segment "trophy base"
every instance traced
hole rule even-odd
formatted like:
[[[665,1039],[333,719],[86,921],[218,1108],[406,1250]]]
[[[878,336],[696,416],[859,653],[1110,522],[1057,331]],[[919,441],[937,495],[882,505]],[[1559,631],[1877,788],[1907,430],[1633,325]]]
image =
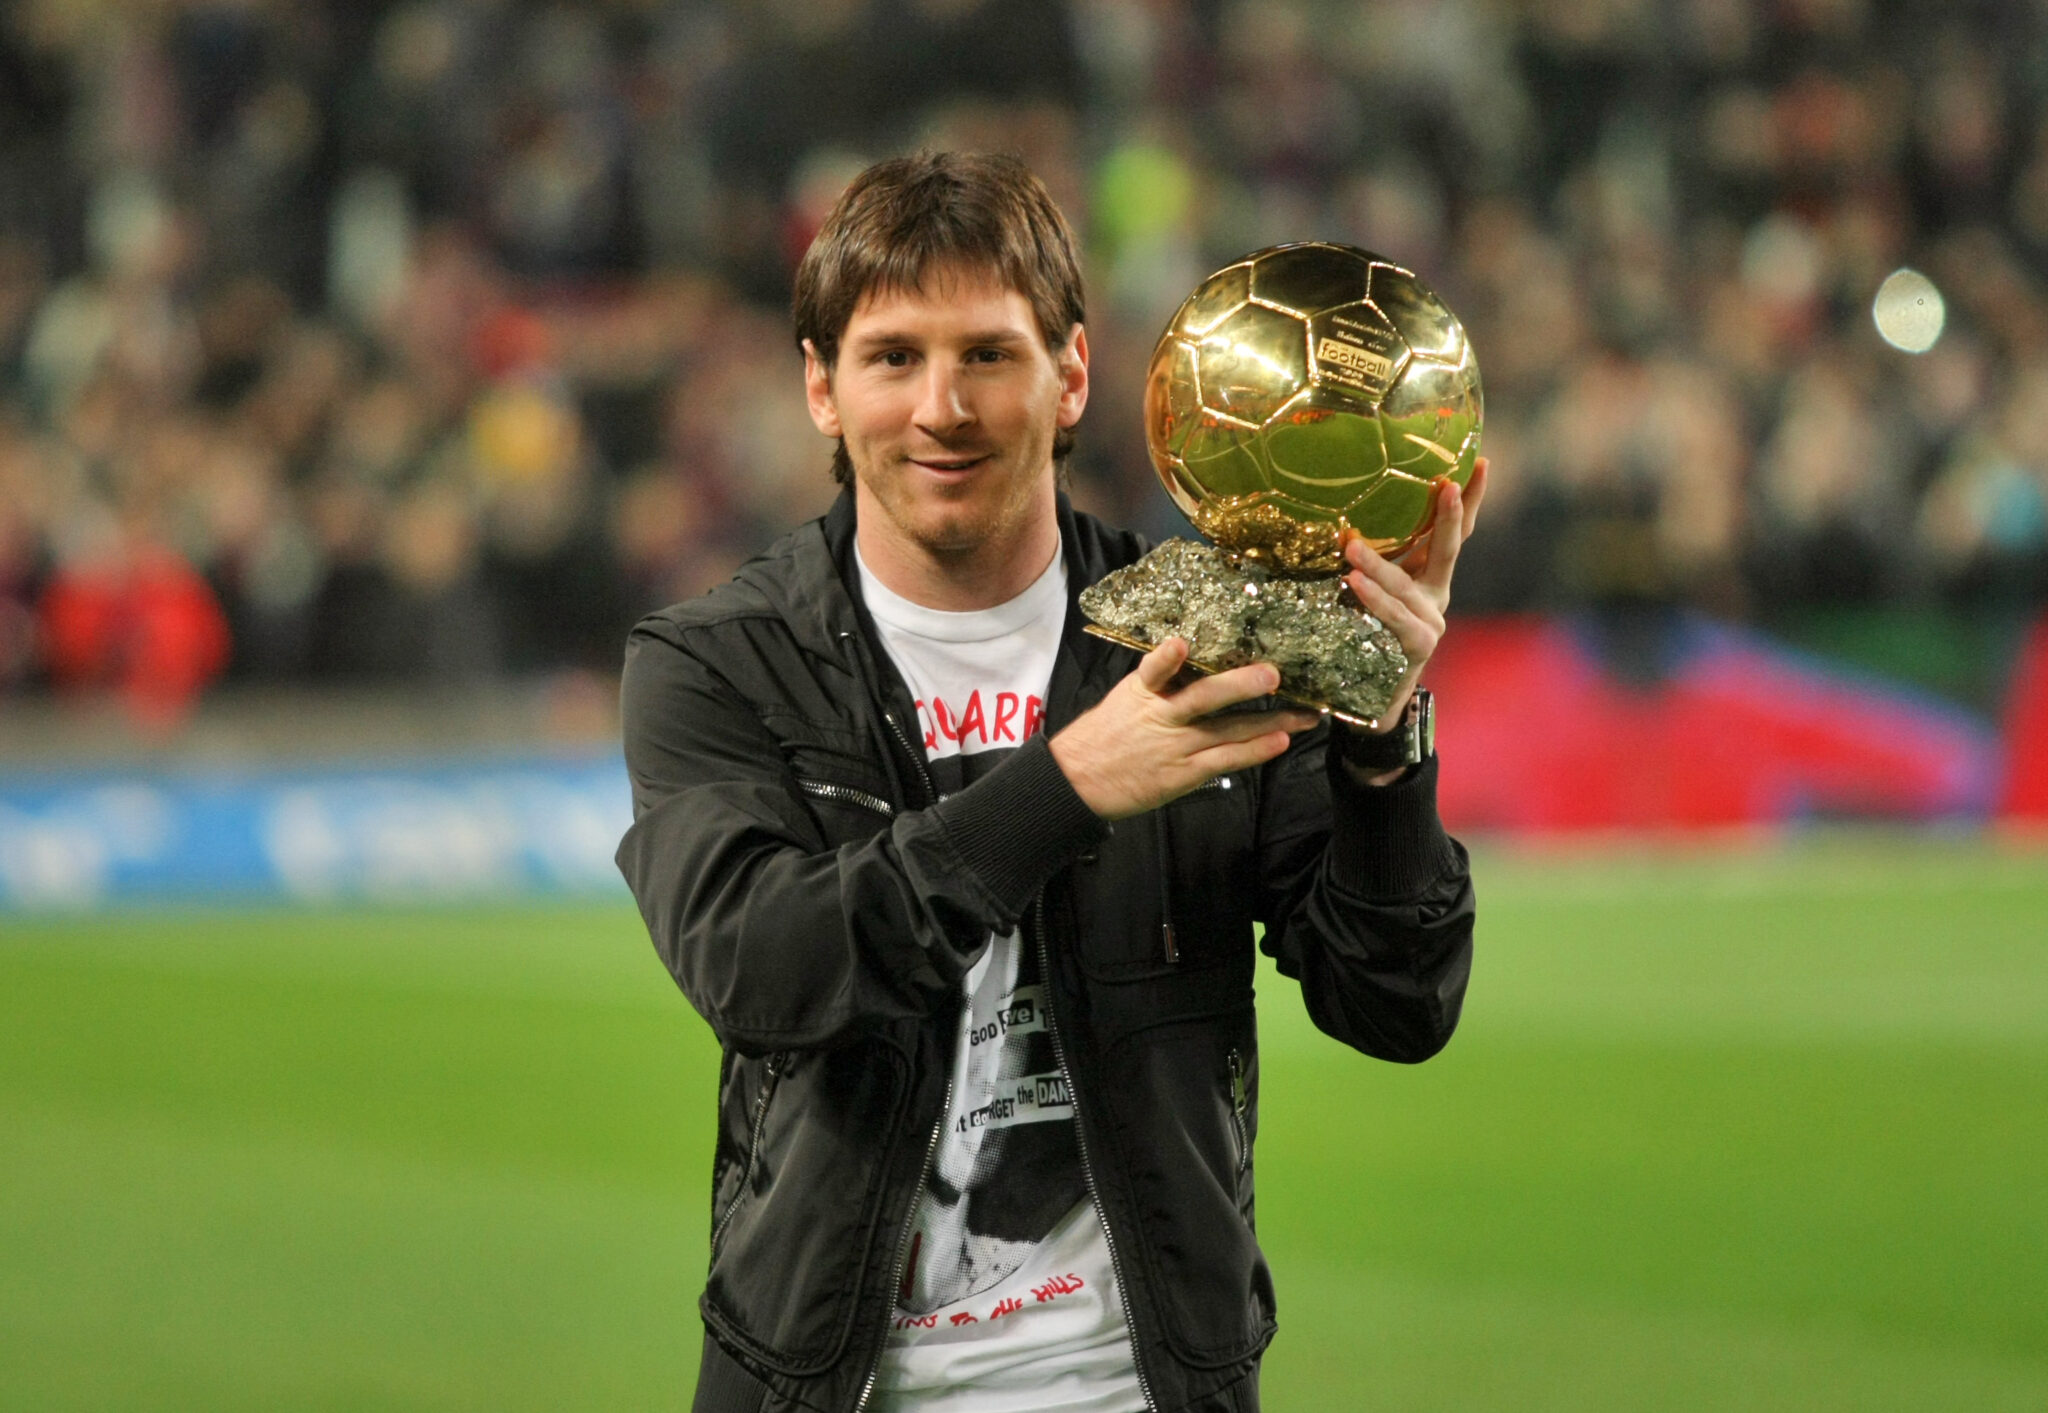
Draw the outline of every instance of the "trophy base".
[[[1370,730],[1387,708],[1408,664],[1397,638],[1375,618],[1360,611],[1341,578],[1292,580],[1208,545],[1177,539],[1165,542],[1132,565],[1108,575],[1080,595],[1080,608],[1092,621],[1086,632],[1144,652],[1171,636],[1189,642],[1189,665],[1208,674],[1258,662],[1271,662],[1282,674],[1278,697]]]

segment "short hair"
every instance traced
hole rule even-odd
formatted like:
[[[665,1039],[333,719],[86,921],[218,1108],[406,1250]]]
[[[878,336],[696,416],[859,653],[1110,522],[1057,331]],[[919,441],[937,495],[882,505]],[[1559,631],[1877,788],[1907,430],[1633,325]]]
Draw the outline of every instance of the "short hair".
[[[841,195],[799,264],[792,299],[794,333],[800,349],[807,340],[830,369],[836,362],[840,341],[860,301],[873,291],[918,291],[934,270],[949,266],[989,272],[1028,300],[1048,349],[1057,351],[1085,316],[1084,288],[1072,230],[1040,180],[1015,156],[922,152],[876,163],[859,174]],[[833,476],[841,485],[850,484],[853,471],[841,439],[833,458]],[[1054,436],[1053,459],[1062,462],[1074,447],[1073,430],[1061,427]]]

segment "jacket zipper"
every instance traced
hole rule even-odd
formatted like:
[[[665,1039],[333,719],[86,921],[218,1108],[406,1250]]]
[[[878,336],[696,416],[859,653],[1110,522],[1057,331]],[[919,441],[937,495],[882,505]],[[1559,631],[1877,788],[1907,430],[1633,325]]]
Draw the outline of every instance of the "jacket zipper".
[[[928,803],[936,803],[939,797],[929,772],[923,752],[915,748],[893,710],[885,710],[884,718],[896,740],[915,767],[925,790]]]
[[[1044,898],[1042,890],[1034,904],[1034,926],[1038,948],[1047,1026],[1061,1076],[1073,1110],[1077,1147],[1086,1188],[1101,1222],[1131,1345],[1134,1368],[1147,1410],[1158,1409],[1145,1368],[1130,1299],[1129,1287],[1116,1239],[1102,1202],[1083,1126],[1080,1121],[1078,1096],[1051,1000],[1054,987],[1045,922]]]
[[[887,1309],[892,1317],[905,1271],[919,1206],[928,1184],[932,1164],[951,1104],[954,1083],[949,1076],[939,1117],[933,1125],[901,1234],[887,1290]],[[885,1318],[882,1336],[876,1345],[854,1412],[861,1413],[868,1405],[878,1377],[880,1364],[886,1349],[889,1319]]]
[[[930,775],[924,753],[915,747],[893,708],[883,706],[882,716],[898,746],[912,763],[925,790],[926,804],[936,803],[939,797]],[[856,678],[866,675],[862,669],[872,667],[872,662],[856,634],[849,630],[842,630],[835,636],[854,656]]]
[[[1244,1064],[1239,1051],[1233,1047],[1228,1054],[1230,1073],[1232,1112],[1238,1150],[1238,1174],[1241,1178],[1249,1166],[1250,1151],[1246,1118],[1248,1099]]]
[[[710,1248],[715,1254],[724,1233],[751,1185],[757,1166],[766,1120],[774,1093],[778,1085],[784,1056],[778,1054],[767,1057],[765,1077],[755,1107],[747,1159],[739,1188],[714,1227]]]
[[[799,778],[796,783],[801,791],[814,797],[857,806],[893,818],[895,811],[889,802],[876,795],[848,786]]]

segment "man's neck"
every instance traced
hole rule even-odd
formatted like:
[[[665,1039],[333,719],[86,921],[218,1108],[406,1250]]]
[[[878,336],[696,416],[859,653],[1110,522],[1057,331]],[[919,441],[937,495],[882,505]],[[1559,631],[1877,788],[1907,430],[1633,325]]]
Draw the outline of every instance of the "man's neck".
[[[888,590],[920,606],[950,612],[967,612],[996,607],[1022,594],[1048,567],[1059,552],[1060,536],[1056,515],[1033,516],[1002,542],[984,544],[953,554],[937,552],[911,541],[879,514],[859,515],[855,536],[865,568]]]

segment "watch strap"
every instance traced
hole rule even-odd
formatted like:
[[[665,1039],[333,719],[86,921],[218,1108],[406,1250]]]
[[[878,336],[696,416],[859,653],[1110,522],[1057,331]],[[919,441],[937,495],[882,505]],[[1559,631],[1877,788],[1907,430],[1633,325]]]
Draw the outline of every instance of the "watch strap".
[[[1418,687],[1413,692],[1398,724],[1388,733],[1372,733],[1355,730],[1349,731],[1343,749],[1346,762],[1357,767],[1379,771],[1394,770],[1418,764],[1434,753],[1435,713],[1433,694],[1426,688]]]

